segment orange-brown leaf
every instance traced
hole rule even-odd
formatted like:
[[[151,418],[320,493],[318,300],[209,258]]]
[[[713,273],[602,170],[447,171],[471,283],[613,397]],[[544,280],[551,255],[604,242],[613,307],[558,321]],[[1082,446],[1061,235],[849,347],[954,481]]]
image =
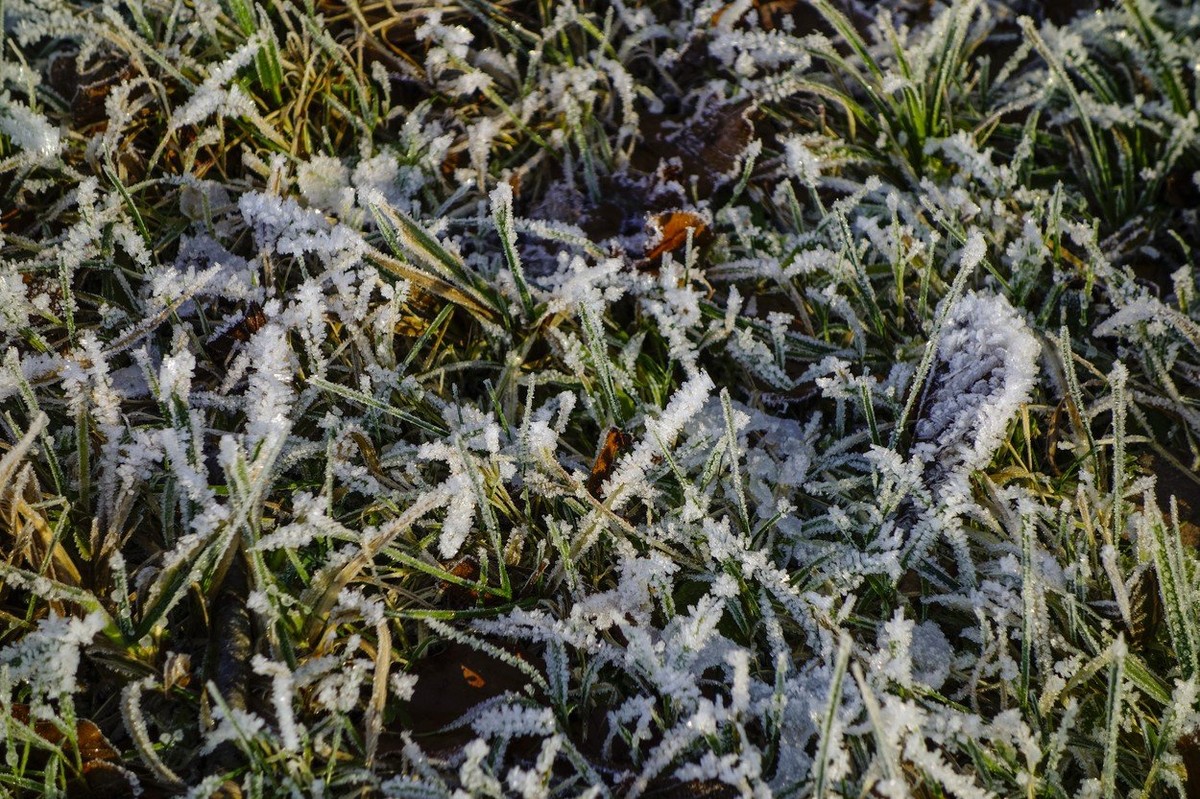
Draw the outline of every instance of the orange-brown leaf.
[[[76,722],[76,739],[81,760],[85,762],[96,760],[117,760],[120,754],[107,739],[97,725],[89,719],[81,719]],[[55,724],[49,721],[33,721],[33,728],[35,733],[50,744],[61,745],[64,736]],[[11,716],[20,723],[28,725],[31,717],[29,707],[23,704],[13,704],[11,708]]]
[[[486,684],[486,680],[476,671],[465,665],[460,665],[461,673],[466,684],[472,688],[479,689],[483,688]]]
[[[672,252],[685,245],[690,229],[694,241],[708,228],[705,219],[700,215],[686,211],[671,211],[655,215],[650,220],[651,226],[657,231],[657,235],[651,240],[654,244],[647,252],[645,258],[652,263],[667,253]]]
[[[617,457],[631,446],[632,440],[628,434],[618,428],[614,427],[607,432],[603,446],[597,456],[585,485],[589,493],[598,499],[602,499],[601,490],[603,484],[611,474]]]

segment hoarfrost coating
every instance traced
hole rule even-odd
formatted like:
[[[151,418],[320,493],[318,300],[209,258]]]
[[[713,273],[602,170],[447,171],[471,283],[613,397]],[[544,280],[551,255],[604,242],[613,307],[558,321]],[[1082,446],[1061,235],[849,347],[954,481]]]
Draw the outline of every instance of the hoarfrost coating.
[[[930,376],[922,413],[917,425],[913,453],[941,471],[975,470],[987,465],[1005,437],[1007,427],[1022,404],[1028,401],[1038,376],[1039,344],[1025,323],[1003,296],[970,292],[955,303],[938,344],[936,363]]]
[[[78,0],[4,0],[5,51],[0,56],[0,561],[0,789],[72,796],[98,774],[183,795],[467,797],[656,796],[685,791],[743,796],[1156,796],[1193,789],[1200,641],[1190,482],[1200,438],[1200,307],[1195,260],[1200,139],[1194,78],[1200,20],[1191,4],[1126,0],[1065,19],[1080,3],[752,2],[440,3],[433,11],[383,3],[85,3]],[[88,717],[120,753],[102,770],[77,739]]]

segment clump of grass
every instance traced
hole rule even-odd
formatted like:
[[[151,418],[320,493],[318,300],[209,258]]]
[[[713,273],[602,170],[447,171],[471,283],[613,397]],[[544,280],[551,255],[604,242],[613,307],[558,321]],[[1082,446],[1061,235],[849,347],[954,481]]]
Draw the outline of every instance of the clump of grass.
[[[817,0],[792,6],[460,2],[436,7],[354,2],[101,3],[7,1],[0,47],[0,333],[3,337],[0,590],[0,793],[232,796],[637,796],[690,789],[748,796],[1159,796],[1192,788],[1198,666],[1194,545],[1200,356],[1189,188],[1197,165],[1194,22],[1183,9],[1133,2],[1059,26],[1009,20],[991,4],[961,0],[918,20]]]

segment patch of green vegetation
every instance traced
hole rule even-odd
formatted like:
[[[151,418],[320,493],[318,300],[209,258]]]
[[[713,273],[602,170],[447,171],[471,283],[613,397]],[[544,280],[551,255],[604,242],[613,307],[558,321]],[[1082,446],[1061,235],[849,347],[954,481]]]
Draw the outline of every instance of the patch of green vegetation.
[[[1200,517],[1200,332],[1193,261],[1200,205],[1199,22],[1190,3],[1128,1],[1054,22],[983,0],[865,10],[853,2],[452,2],[3,0],[0,42],[0,519],[0,795],[520,797],[624,795],[1083,797],[1184,795],[1196,786],[1199,618],[1194,551]]]

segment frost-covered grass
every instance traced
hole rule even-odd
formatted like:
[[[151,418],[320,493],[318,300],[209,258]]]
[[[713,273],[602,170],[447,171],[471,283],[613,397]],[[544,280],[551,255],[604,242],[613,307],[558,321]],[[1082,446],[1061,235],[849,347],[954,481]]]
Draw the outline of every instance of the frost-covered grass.
[[[1191,2],[1132,0],[1108,4],[842,2],[838,0],[539,2],[364,0],[3,0],[0,46],[0,512],[0,795],[384,796],[1104,797],[1194,795],[1200,784],[1200,586],[1200,309],[1193,258],[1200,239],[1200,10]]]

